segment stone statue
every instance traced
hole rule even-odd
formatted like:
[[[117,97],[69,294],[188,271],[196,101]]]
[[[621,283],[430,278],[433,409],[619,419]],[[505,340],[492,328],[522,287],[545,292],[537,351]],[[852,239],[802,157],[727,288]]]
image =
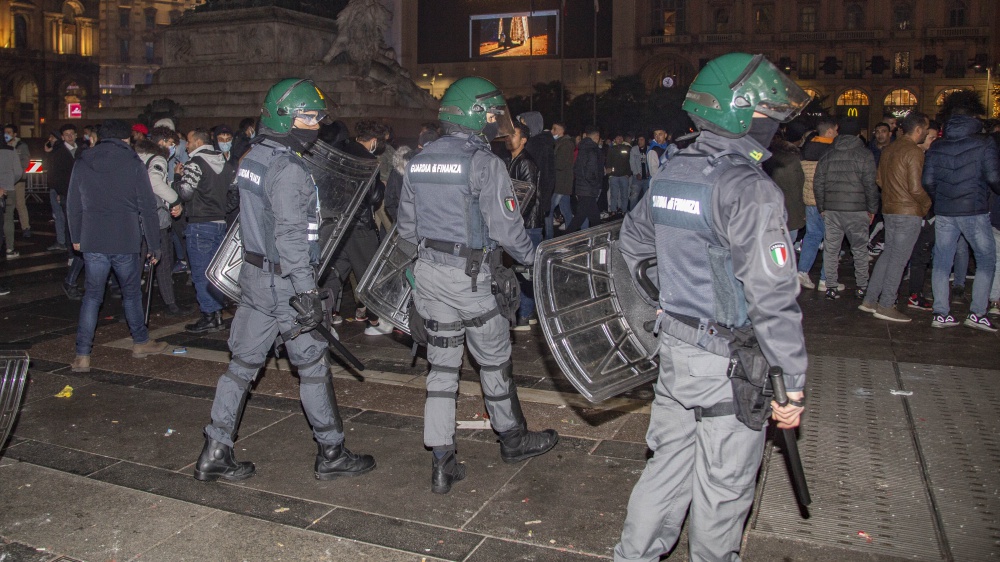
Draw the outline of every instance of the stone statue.
[[[376,58],[384,57],[388,49],[384,42],[383,38],[392,16],[389,10],[378,0],[350,0],[337,17],[337,36],[326,55],[322,59],[325,64],[346,58],[356,67],[358,77],[367,77]]]

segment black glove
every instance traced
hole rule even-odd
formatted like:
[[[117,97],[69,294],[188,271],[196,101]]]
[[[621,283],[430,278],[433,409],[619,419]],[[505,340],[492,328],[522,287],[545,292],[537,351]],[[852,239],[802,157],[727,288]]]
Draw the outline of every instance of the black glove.
[[[289,304],[298,313],[295,319],[296,323],[302,327],[303,332],[311,330],[320,325],[324,317],[324,312],[320,295],[314,291],[304,293],[300,293],[290,299]]]

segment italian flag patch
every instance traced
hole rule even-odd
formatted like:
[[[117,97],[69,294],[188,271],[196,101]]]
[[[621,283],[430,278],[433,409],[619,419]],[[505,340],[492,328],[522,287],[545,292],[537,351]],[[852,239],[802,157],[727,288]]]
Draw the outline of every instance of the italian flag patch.
[[[782,242],[771,244],[769,251],[772,261],[779,267],[783,267],[788,261],[789,256],[786,244]]]
[[[508,212],[512,212],[516,211],[517,207],[517,200],[513,197],[506,197],[504,200],[504,205]]]

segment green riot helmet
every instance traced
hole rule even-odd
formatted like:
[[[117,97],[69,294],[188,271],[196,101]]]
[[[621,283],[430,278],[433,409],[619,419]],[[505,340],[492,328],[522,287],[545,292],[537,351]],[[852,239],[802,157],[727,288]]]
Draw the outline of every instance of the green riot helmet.
[[[475,132],[481,132],[486,129],[488,123],[496,123],[496,138],[513,134],[513,123],[502,92],[491,81],[477,77],[465,77],[456,81],[447,89],[442,98],[439,113],[439,120],[453,123]],[[488,118],[488,115],[493,115],[495,119]]]
[[[261,125],[281,135],[287,133],[292,129],[295,118],[302,112],[311,111],[316,111],[320,114],[315,120],[322,121],[327,115],[327,104],[325,96],[311,80],[304,79],[289,78],[280,81],[270,88],[261,107]]]
[[[699,72],[686,95],[682,107],[701,128],[706,128],[728,137],[741,137],[750,130],[754,113],[758,112],[780,122],[788,122],[795,118],[810,101],[810,96],[762,55],[753,55],[742,53],[730,53],[712,60]]]

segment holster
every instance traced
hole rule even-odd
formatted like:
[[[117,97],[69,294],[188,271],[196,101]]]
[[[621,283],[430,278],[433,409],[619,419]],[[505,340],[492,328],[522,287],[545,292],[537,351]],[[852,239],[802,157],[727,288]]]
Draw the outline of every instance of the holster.
[[[501,265],[492,265],[492,278],[491,289],[496,301],[501,315],[506,318],[512,327],[516,324],[516,314],[520,304],[520,285],[515,274],[512,270]]]
[[[734,337],[731,347],[730,363],[727,373],[732,386],[734,408],[737,419],[752,430],[759,431],[764,427],[771,412],[771,398],[773,394],[768,377],[769,365],[761,350],[758,342],[751,329],[733,331]]]

